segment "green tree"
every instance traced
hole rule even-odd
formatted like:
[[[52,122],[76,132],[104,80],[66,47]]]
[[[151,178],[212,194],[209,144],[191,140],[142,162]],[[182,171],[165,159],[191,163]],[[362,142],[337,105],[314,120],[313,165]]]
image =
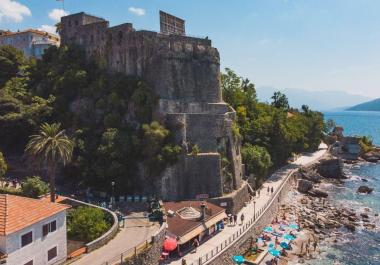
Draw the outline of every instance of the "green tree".
[[[336,126],[336,124],[334,120],[333,119],[329,119],[326,121],[326,125],[325,123],[327,133],[331,133]]]
[[[67,231],[69,238],[80,240],[85,242],[89,242],[101,236],[108,230],[110,225],[107,223],[106,218],[104,211],[98,208],[92,207],[84,207],[83,206],[69,210],[67,218]]]
[[[25,150],[28,154],[47,167],[49,178],[51,201],[55,203],[55,176],[58,164],[62,164],[65,165],[71,161],[74,145],[73,141],[65,134],[65,130],[60,130],[60,123],[47,124],[49,123],[43,123],[40,128],[39,134],[31,135],[28,143]]]
[[[271,157],[266,148],[259,146],[247,143],[243,146],[242,151],[242,155],[243,159],[247,166],[247,173],[250,174],[254,174],[256,177],[261,178],[265,177],[272,165]]]
[[[285,94],[281,93],[280,91],[276,91],[271,98],[272,100],[272,101],[271,105],[279,109],[282,109],[287,111],[289,108],[289,103],[287,98]]]
[[[0,180],[4,180],[3,179],[7,171],[8,167],[4,156],[2,152],[0,152]]]
[[[48,184],[41,180],[42,179],[38,176],[34,176],[30,177],[27,177],[21,184],[21,188],[23,195],[33,198],[37,198],[42,195],[46,194],[49,192],[49,188]]]
[[[16,77],[16,75],[21,74],[22,67],[25,63],[25,59],[23,55],[22,51],[19,50],[9,45],[4,45],[0,47],[0,48],[0,88],[10,79],[13,77]]]

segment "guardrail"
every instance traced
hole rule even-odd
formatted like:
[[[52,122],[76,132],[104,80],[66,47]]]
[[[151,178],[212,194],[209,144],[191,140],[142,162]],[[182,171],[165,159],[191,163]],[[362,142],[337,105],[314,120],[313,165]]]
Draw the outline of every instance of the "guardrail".
[[[297,171],[298,171],[301,166],[292,164],[292,165],[285,166],[284,170],[291,170],[287,174],[286,178],[283,181],[281,185],[275,192],[271,199],[264,204],[264,206],[254,213],[254,216],[237,231],[227,239],[219,245],[210,251],[206,254],[202,256],[196,261],[188,264],[191,265],[203,265],[207,264],[213,260],[225,251],[225,250],[234,245],[235,242],[241,238],[241,236],[248,232],[258,221],[264,214],[278,197],[280,193],[289,180],[292,175]],[[323,157],[323,155],[316,160],[311,161],[302,166],[309,166],[317,161]],[[292,169],[292,166],[296,166],[296,168]],[[286,169],[287,166],[290,169]]]

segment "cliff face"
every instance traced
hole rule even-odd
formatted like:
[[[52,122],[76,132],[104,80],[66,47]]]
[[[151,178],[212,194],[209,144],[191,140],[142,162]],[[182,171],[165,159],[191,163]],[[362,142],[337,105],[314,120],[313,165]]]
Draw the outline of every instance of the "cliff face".
[[[235,111],[222,101],[220,85],[220,71],[219,54],[217,50],[211,46],[211,40],[174,35],[164,35],[159,33],[147,31],[135,31],[130,23],[108,28],[108,21],[82,13],[78,13],[62,18],[61,24],[62,28],[62,44],[77,44],[82,46],[89,57],[97,57],[99,62],[107,67],[111,71],[121,72],[127,75],[141,78],[152,88],[159,99],[158,106],[154,113],[154,117],[164,123],[174,133],[176,142],[183,147],[183,152],[178,163],[174,167],[167,168],[154,186],[154,190],[164,199],[192,199],[198,194],[207,194],[211,197],[218,197],[241,186],[242,169],[240,150],[240,142],[232,133],[232,127],[235,120]],[[222,156],[229,161],[229,174],[223,173],[221,162]],[[201,152],[197,155],[189,155],[189,148],[194,145],[198,145]]]

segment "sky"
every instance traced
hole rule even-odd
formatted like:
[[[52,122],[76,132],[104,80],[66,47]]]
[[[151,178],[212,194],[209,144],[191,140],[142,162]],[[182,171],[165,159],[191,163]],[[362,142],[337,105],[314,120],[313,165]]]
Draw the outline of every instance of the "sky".
[[[376,0],[227,0],[64,0],[64,10],[61,2],[54,0],[0,0],[0,29],[20,30],[28,28],[35,28],[54,31],[54,25],[62,15],[84,11],[108,19],[111,25],[115,25],[126,22],[132,22],[135,28],[159,31],[159,20],[158,11],[163,10],[186,20],[186,31],[188,35],[208,37],[213,41],[213,46],[219,49],[221,57],[221,68],[229,67],[242,76],[248,78],[258,86],[270,86],[278,88],[296,88],[314,91],[325,90],[335,90],[364,95],[371,98],[380,97],[380,1]]]

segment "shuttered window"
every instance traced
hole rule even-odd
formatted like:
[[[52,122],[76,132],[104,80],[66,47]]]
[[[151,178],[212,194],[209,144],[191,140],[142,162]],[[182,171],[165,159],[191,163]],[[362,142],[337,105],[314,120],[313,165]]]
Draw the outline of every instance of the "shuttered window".
[[[56,226],[56,221],[53,221],[47,224],[43,225],[42,230],[42,232],[43,236],[47,236],[50,232],[52,232],[56,231],[57,227]]]
[[[33,239],[33,232],[31,231],[21,236],[21,247],[23,247],[31,243],[32,243]]]
[[[49,261],[57,256],[57,247],[55,247],[51,249],[48,251],[48,261]]]

